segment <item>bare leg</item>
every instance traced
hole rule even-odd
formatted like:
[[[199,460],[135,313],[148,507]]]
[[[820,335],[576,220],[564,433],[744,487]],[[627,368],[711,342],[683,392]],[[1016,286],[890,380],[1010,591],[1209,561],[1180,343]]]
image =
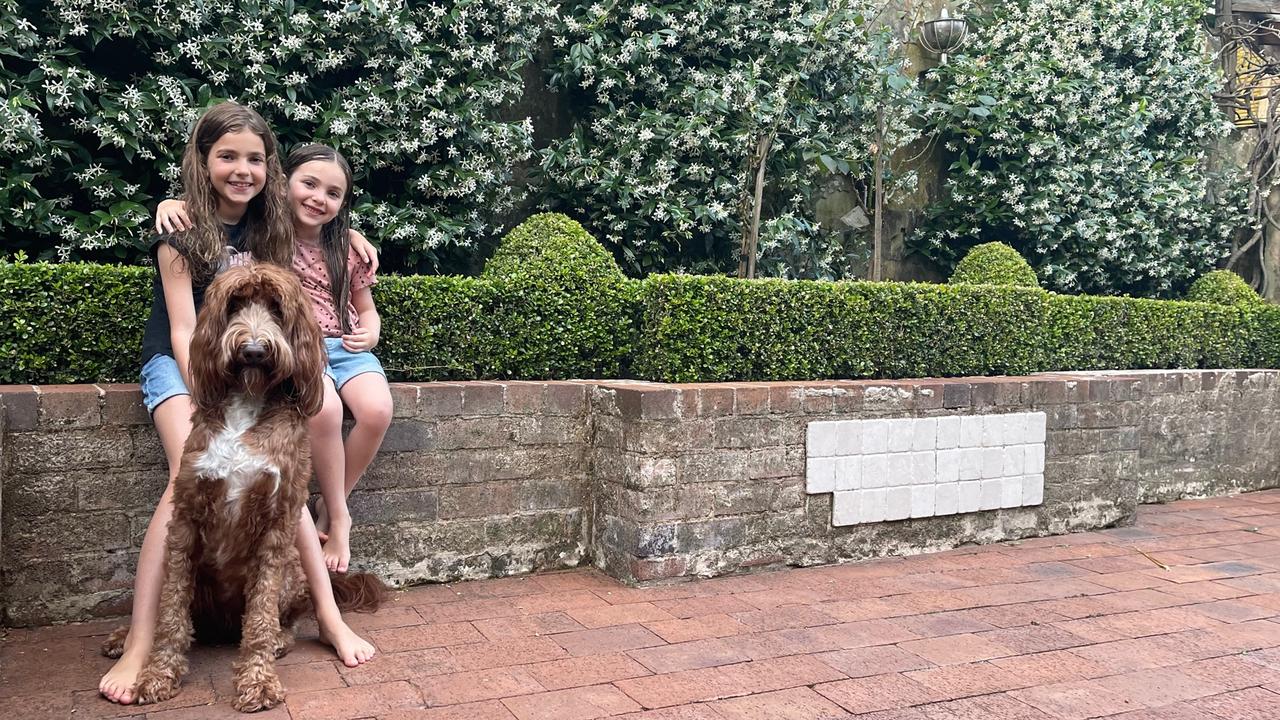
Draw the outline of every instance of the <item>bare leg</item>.
[[[342,401],[350,409],[355,423],[345,442],[345,470],[344,493],[348,496],[375,456],[391,423],[393,406],[389,387],[384,377],[374,372],[367,372],[350,379],[341,390]]]
[[[309,421],[312,450],[312,463],[322,497],[318,509],[317,528],[328,535],[323,547],[324,562],[329,571],[346,572],[350,560],[349,537],[351,522],[344,489],[344,456],[342,432],[342,402],[332,383],[326,380],[324,402],[321,412]]]
[[[127,637],[118,660],[100,680],[99,692],[114,703],[131,704],[134,700],[134,687],[137,677],[152,648],[162,583],[164,578],[165,546],[168,525],[173,513],[173,483],[179,469],[183,447],[190,433],[192,408],[189,395],[180,395],[167,399],[156,408],[153,418],[164,449],[169,468],[169,482],[149,522],[139,556],[134,588],[133,610]]]
[[[332,588],[314,524],[308,512],[303,507],[295,541],[311,593],[322,640],[332,646],[341,661],[348,667],[354,667],[372,658],[376,651],[372,644],[360,637],[345,623],[334,599]]]
[[[153,646],[135,686],[135,699],[141,704],[162,702],[174,697],[188,668],[187,656],[193,637],[191,603],[194,590],[194,567],[191,556],[197,532],[189,517],[180,514],[169,524],[165,550],[165,577],[162,586]]]

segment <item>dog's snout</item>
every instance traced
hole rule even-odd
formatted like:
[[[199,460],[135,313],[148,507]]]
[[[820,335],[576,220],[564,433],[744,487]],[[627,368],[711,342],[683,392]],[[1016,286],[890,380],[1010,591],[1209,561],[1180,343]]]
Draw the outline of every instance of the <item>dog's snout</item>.
[[[265,345],[261,342],[255,340],[246,342],[240,346],[240,354],[241,358],[245,363],[253,365],[261,363],[266,359],[267,349]]]

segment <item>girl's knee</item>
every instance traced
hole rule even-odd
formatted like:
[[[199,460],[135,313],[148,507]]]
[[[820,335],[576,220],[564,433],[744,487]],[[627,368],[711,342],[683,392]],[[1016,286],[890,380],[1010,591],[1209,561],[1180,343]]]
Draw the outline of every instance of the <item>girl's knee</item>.
[[[393,406],[389,395],[385,398],[373,398],[352,409],[353,418],[357,424],[364,425],[369,428],[384,431],[388,428],[391,422],[393,413]]]
[[[343,413],[342,402],[336,393],[326,393],[323,405],[319,413],[309,420],[309,428],[314,433],[324,433],[341,432]]]

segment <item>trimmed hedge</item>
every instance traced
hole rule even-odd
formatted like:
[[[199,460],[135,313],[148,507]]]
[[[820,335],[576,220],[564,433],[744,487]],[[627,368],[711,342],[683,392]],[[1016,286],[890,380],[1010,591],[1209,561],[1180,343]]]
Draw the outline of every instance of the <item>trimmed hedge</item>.
[[[1280,307],[1227,307],[1200,303],[1123,298],[1058,295],[1037,289],[974,285],[749,281],[687,276],[655,276],[645,281],[640,298],[643,325],[634,366],[637,376],[652,380],[699,381],[951,376],[1009,374],[1062,370],[1280,366]],[[789,365],[766,362],[779,357],[792,359]]]
[[[949,280],[950,284],[984,284],[1029,287],[1039,287],[1037,276],[1029,264],[1012,246],[999,242],[989,242],[974,246],[956,266]]]
[[[142,333],[151,301],[152,270],[142,268],[91,264],[10,263],[0,262],[0,384],[106,382],[137,382]]]
[[[631,345],[634,323],[630,310],[632,292],[613,256],[575,221],[559,214],[547,213],[532,216],[507,234],[480,276],[494,286],[492,313],[496,329],[484,349],[487,360],[480,371],[484,376],[557,378],[617,376]]]
[[[1058,295],[1034,288],[987,285],[753,280],[660,274],[638,281],[624,279],[611,258],[576,224],[559,215],[533,217],[510,234],[481,277],[383,277],[373,291],[383,319],[382,341],[377,351],[393,380],[508,378],[633,377],[670,382],[988,375],[1060,370],[1222,367],[1280,367],[1280,308],[1269,304],[1232,305],[1125,298]],[[136,382],[141,334],[150,301],[151,269],[103,265],[0,262],[0,383]]]
[[[1265,302],[1262,297],[1237,274],[1229,270],[1214,270],[1202,276],[1192,283],[1185,298],[1189,301],[1211,303],[1225,305],[1259,305]]]

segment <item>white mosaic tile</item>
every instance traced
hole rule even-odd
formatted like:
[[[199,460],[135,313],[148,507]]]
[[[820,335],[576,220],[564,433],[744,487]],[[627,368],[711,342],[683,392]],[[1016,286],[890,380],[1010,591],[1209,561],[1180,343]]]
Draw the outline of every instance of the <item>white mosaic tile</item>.
[[[838,526],[955,514],[1042,504],[1043,498],[1046,416],[1041,411],[1003,414],[811,422],[807,429],[806,489],[809,494],[833,493],[833,524]]]

